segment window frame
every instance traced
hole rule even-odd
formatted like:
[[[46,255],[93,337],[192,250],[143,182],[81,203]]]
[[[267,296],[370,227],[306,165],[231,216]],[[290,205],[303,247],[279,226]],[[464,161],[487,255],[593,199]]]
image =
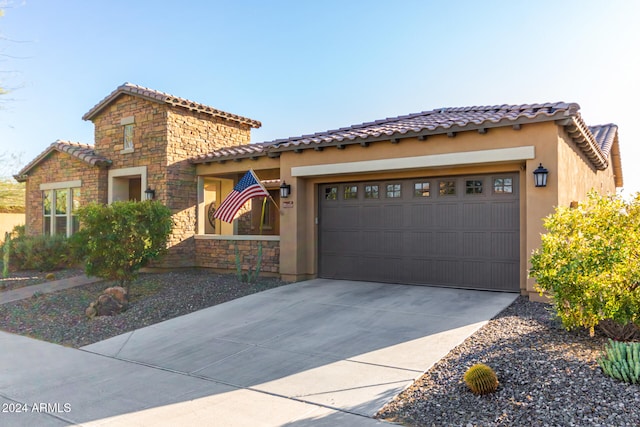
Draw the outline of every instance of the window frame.
[[[385,198],[392,199],[398,198],[402,198],[402,182],[393,182],[389,183],[385,183]],[[389,189],[390,187],[394,188],[390,191]]]
[[[421,180],[423,181],[414,181],[413,184],[413,197],[416,198],[426,198],[431,197],[431,190],[430,186],[431,182],[426,180]],[[417,187],[419,184],[420,188]],[[426,188],[425,190],[425,186],[426,184]]]
[[[42,207],[42,215],[43,219],[42,226],[42,232],[46,235],[64,234],[67,238],[79,230],[79,224],[76,213],[77,209],[80,205],[81,195],[81,181],[74,181],[40,184]],[[58,219],[65,218],[64,223],[64,232],[60,233],[58,229]],[[64,203],[64,210],[59,207],[59,202]],[[49,200],[48,207],[49,212],[47,215],[47,205],[46,200]],[[62,198],[59,194],[65,192]]]

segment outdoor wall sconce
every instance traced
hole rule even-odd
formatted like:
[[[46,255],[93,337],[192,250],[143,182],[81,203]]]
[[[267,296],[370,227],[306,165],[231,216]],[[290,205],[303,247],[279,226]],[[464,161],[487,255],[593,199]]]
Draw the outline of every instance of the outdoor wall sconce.
[[[548,170],[542,166],[541,162],[539,166],[533,173],[534,175],[535,187],[546,187],[547,184]]]
[[[145,191],[145,200],[151,200],[155,199],[155,190],[151,189],[150,185]]]
[[[289,197],[289,196],[291,193],[291,185],[285,183],[287,182],[283,181],[280,187],[280,197],[284,199]]]

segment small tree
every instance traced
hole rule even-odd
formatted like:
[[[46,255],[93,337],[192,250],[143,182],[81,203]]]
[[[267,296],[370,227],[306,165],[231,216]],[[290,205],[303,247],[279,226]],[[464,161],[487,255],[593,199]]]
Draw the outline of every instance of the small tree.
[[[548,292],[555,308],[566,329],[581,326],[588,328],[593,336],[595,326],[604,321],[624,326],[630,323],[640,327],[640,223],[640,194],[630,202],[616,196],[600,196],[592,191],[584,203],[573,209],[560,207],[543,221],[548,233],[542,236],[542,246],[532,254],[530,276],[536,279],[539,293]]]
[[[100,277],[111,280],[116,280],[123,286],[127,287],[137,276],[139,269],[152,260],[157,258],[166,251],[168,237],[172,228],[171,211],[159,202],[115,202],[109,205],[91,204],[79,209],[78,213],[82,229],[72,238],[85,254],[85,268],[88,275]]]

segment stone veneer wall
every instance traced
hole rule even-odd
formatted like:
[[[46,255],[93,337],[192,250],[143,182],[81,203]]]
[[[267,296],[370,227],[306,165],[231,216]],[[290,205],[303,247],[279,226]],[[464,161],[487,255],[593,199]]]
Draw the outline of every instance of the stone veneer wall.
[[[221,271],[236,272],[236,267],[235,248],[238,248],[241,258],[242,270],[246,271],[250,268],[256,268],[258,240],[234,240],[212,239],[195,239],[196,253],[196,266],[201,267],[212,268]],[[263,247],[263,251],[261,273],[279,274],[279,264],[280,242],[276,240],[261,240]]]
[[[26,217],[28,221],[26,225],[26,233],[30,235],[43,234],[43,199],[39,184],[81,180],[80,204],[83,206],[91,202],[102,203],[107,203],[107,170],[91,165],[68,154],[55,151],[37,165],[30,173],[26,188]]]
[[[197,184],[194,165],[188,163],[189,158],[212,151],[217,148],[250,143],[250,126],[203,113],[123,94],[110,104],[93,119],[95,127],[95,149],[97,153],[114,161],[110,169],[147,166],[147,184],[156,191],[156,199],[164,203],[173,213],[174,228],[169,240],[169,252],[158,265],[176,267],[194,266],[196,262],[196,249],[193,238],[196,233]],[[134,116],[133,153],[123,153],[123,129],[121,119]]]
[[[196,247],[193,237],[196,233],[197,180],[194,166],[188,162],[189,158],[210,152],[221,147],[245,144],[250,142],[250,126],[199,112],[177,107],[169,107],[168,111],[166,165],[166,183],[159,193],[166,195],[165,202],[174,213],[174,230],[169,243],[171,251],[165,258],[165,263],[174,266],[192,266],[196,261]]]

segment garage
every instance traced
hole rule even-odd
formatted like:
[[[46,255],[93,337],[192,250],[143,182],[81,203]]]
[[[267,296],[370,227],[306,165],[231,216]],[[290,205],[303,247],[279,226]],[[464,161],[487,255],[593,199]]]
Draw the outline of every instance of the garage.
[[[419,284],[515,292],[519,291],[520,263],[518,173],[469,176],[455,176],[357,182],[330,183],[319,185],[319,276],[325,278]]]

